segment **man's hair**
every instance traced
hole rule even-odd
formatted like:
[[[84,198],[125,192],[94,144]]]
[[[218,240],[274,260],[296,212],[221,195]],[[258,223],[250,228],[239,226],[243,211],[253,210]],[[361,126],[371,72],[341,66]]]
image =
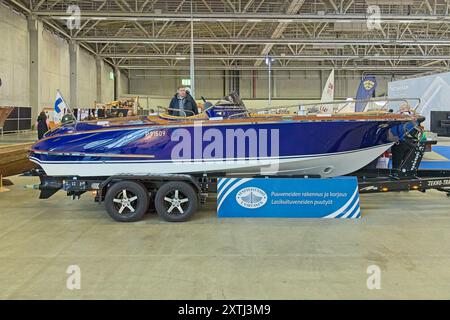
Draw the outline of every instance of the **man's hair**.
[[[187,88],[183,85],[181,85],[177,87],[177,91],[178,90],[182,88]]]

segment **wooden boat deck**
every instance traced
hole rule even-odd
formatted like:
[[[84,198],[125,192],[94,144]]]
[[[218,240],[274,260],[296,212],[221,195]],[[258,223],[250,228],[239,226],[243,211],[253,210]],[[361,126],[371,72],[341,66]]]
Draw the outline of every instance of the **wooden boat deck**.
[[[168,125],[174,126],[178,125],[182,126],[187,125],[191,125],[199,121],[203,121],[213,124],[235,124],[275,122],[284,121],[364,121],[374,121],[379,120],[384,121],[388,120],[395,121],[410,121],[422,117],[419,115],[407,115],[384,112],[361,112],[363,113],[337,114],[300,115],[290,114],[252,114],[248,117],[224,119],[217,119],[211,120],[203,113],[195,116],[187,117],[172,116],[167,114],[163,114],[152,116],[137,116],[122,118],[111,118],[98,120],[86,121],[86,123],[97,124],[97,122],[106,121],[111,125],[116,126],[129,124],[129,121],[133,121],[140,120],[147,121],[151,124],[159,125],[163,126]]]
[[[4,177],[19,174],[36,167],[28,158],[28,151],[34,142],[27,142],[24,143],[0,145],[0,174]]]

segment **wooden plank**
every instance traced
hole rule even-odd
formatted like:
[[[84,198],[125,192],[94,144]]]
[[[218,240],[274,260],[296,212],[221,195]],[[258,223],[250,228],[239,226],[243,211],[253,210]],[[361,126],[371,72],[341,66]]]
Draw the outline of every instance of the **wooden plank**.
[[[0,145],[0,174],[4,177],[19,174],[36,167],[35,164],[28,160],[28,151],[33,143],[19,143],[21,144],[4,145]]]

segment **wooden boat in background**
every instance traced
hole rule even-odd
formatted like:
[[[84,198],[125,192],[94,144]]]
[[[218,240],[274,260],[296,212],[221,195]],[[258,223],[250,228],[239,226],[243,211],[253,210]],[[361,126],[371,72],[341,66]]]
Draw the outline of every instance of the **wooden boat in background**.
[[[26,171],[36,167],[32,162],[28,160],[28,150],[33,143],[34,142],[29,142],[25,143],[9,144],[0,145],[0,175],[4,177],[10,176],[22,173]],[[0,106],[0,128],[3,127],[6,120],[10,114],[14,109],[14,107],[8,106]]]
[[[10,114],[14,109],[14,107],[6,106],[0,106],[0,129],[1,133],[3,133],[2,129],[6,120]]]
[[[33,142],[28,143],[22,143],[16,144],[0,145],[0,175],[4,177],[15,175],[19,174],[32,169],[36,167],[28,158],[28,151],[31,146]]]

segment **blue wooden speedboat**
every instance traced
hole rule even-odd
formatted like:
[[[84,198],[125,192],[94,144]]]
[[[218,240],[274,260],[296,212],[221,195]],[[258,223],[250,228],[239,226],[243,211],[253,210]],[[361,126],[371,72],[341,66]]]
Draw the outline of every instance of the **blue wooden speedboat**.
[[[205,111],[199,115],[171,116],[166,113],[151,116],[72,123],[66,124],[46,134],[44,138],[31,147],[30,160],[41,166],[48,176],[79,176],[100,177],[121,174],[160,174],[183,173],[194,175],[210,174],[217,175],[250,175],[299,174],[329,177],[349,174],[367,165],[407,135],[418,134],[417,128],[424,118],[414,114],[400,114],[382,110],[360,113],[339,114],[341,113],[299,115],[297,112],[276,114],[250,112],[240,103],[232,102],[208,105]]]

